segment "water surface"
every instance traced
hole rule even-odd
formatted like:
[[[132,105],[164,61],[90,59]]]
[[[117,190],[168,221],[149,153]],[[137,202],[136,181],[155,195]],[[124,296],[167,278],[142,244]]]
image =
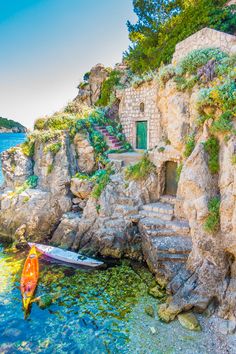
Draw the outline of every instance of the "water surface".
[[[26,254],[21,252],[15,253],[5,251],[1,247],[0,252],[0,354],[11,354],[27,353],[64,354],[107,354],[111,353],[138,354],[201,354],[210,353],[214,354],[235,353],[227,349],[221,348],[223,338],[218,338],[211,330],[208,323],[202,318],[200,319],[203,327],[203,332],[191,332],[181,327],[178,321],[167,324],[160,322],[157,317],[158,301],[148,294],[148,288],[154,284],[154,280],[147,268],[142,265],[125,261],[104,270],[88,271],[47,263],[40,261],[40,279],[35,297],[41,297],[39,301],[33,304],[30,316],[25,320],[22,310],[21,297],[19,286],[20,277]],[[156,318],[152,318],[145,313],[145,306],[152,304]]]
[[[6,150],[23,142],[26,138],[26,134],[22,133],[0,133],[0,153]],[[0,163],[0,185],[2,184],[3,180],[1,165],[1,161]]]

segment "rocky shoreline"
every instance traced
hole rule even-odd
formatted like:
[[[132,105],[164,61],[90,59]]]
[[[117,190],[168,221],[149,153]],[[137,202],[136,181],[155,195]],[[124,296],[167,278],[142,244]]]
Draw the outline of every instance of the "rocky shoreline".
[[[173,320],[181,313],[191,310],[202,314],[210,310],[224,319],[227,333],[234,333],[236,329],[235,286],[235,148],[235,123],[232,119],[225,128],[225,116],[233,103],[224,96],[220,96],[223,89],[221,79],[215,79],[217,84],[203,89],[204,81],[195,83],[190,90],[179,89],[172,68],[167,67],[164,72],[159,73],[158,80],[144,81],[137,87],[128,87],[116,91],[120,101],[119,112],[123,112],[141,99],[156,94],[158,101],[147,101],[146,114],[150,116],[150,124],[156,124],[155,143],[140,160],[129,163],[121,157],[112,158],[109,144],[118,151],[131,148],[122,131],[122,126],[116,118],[110,116],[111,110],[94,108],[85,104],[85,99],[81,92],[73,104],[51,117],[37,120],[34,131],[24,144],[3,153],[1,159],[5,182],[1,188],[0,203],[0,234],[17,242],[29,241],[50,242],[61,247],[68,248],[91,255],[100,255],[104,257],[127,258],[147,262],[149,269],[154,273],[159,289],[165,288],[169,296],[166,302],[159,307],[159,317],[166,322]],[[165,194],[167,162],[176,163],[178,181],[175,197]],[[104,76],[104,69],[99,65],[92,73],[85,90],[95,92],[98,98]],[[219,58],[219,65],[225,65],[225,54],[213,51]],[[185,80],[190,79],[187,71]],[[100,70],[103,76],[98,79]]]

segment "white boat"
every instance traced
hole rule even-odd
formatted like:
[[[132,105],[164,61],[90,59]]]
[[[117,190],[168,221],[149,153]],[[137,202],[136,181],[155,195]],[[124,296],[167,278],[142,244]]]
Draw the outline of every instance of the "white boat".
[[[44,255],[50,258],[63,262],[70,264],[78,265],[82,265],[92,267],[98,267],[104,264],[103,262],[87,257],[81,254],[65,250],[59,248],[41,244],[33,243],[28,242],[30,243],[28,243],[30,247],[35,246],[38,251]]]

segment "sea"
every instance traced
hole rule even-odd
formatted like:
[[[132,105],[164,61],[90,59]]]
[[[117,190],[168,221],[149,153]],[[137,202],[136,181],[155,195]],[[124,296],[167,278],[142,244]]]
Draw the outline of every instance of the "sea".
[[[25,141],[26,137],[26,134],[22,133],[0,133],[0,153]],[[2,168],[1,168],[0,169],[0,185],[2,184],[3,180]],[[0,166],[1,167],[1,165]]]

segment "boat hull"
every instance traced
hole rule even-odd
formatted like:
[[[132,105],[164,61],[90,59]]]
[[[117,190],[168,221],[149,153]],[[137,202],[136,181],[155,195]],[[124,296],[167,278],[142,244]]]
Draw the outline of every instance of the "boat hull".
[[[32,246],[24,265],[22,274],[21,279],[21,285],[20,285],[22,297],[24,311],[26,312],[29,310],[31,302],[37,286],[39,275],[39,267],[38,258],[35,246]]]
[[[73,252],[61,249],[56,247],[45,245],[34,243],[29,243],[30,247],[35,246],[37,250],[43,254],[44,255],[52,259],[60,261],[66,263],[76,265],[80,265],[84,266],[93,267],[95,268],[103,265],[104,263],[88,257],[82,255],[78,253]]]

